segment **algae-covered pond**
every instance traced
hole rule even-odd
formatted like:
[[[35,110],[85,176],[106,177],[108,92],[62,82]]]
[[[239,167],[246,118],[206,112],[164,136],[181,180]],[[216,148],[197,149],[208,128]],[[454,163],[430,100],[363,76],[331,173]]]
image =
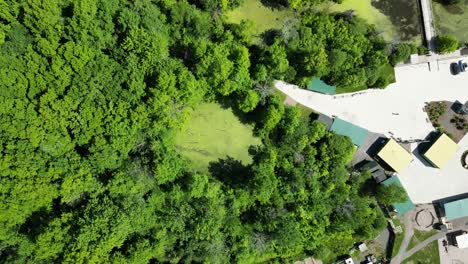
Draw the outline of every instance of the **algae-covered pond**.
[[[341,4],[327,4],[325,8],[332,12],[345,12],[352,9],[358,16],[366,20],[371,24],[374,24],[378,33],[387,41],[392,42],[413,42],[416,44],[422,44],[422,38],[421,36],[422,28],[420,13],[419,0],[346,0]]]
[[[343,4],[334,4],[330,2],[316,7],[316,11],[332,12],[346,12],[353,9],[354,14],[364,19],[369,23],[375,25],[377,32],[387,41],[392,43],[407,42],[412,42],[418,45],[422,43],[422,30],[421,15],[419,4],[419,0],[344,0]],[[280,29],[286,21],[295,16],[292,10],[285,8],[278,9],[265,6],[260,0],[245,0],[240,7],[227,13],[227,20],[232,23],[238,23],[244,19],[253,21],[255,26],[255,32],[257,36],[269,29]]]
[[[456,5],[443,5],[437,1],[432,2],[435,20],[435,23],[437,34],[451,34],[457,37],[457,39],[463,43],[468,43],[468,0],[464,0],[466,1],[461,1],[461,3]]]

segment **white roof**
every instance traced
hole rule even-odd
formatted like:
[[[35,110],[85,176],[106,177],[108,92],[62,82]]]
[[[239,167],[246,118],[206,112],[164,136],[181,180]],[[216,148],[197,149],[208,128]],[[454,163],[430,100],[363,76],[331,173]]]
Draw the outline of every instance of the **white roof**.
[[[368,250],[368,249],[365,243],[360,243],[358,247],[361,252],[364,252]]]
[[[345,260],[345,263],[348,264],[354,264],[354,262],[352,258],[349,258]]]
[[[457,236],[456,239],[457,244],[458,248],[468,248],[468,234],[462,234],[464,235]]]

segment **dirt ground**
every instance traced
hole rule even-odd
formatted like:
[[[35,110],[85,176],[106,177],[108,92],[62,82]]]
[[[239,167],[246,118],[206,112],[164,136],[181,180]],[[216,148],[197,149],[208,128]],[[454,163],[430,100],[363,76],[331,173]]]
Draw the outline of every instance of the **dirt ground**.
[[[443,128],[444,132],[450,136],[454,141],[458,143],[464,136],[468,132],[468,128],[462,129],[457,129],[456,124],[450,121],[457,117],[464,119],[467,124],[468,122],[468,115],[462,115],[458,114],[452,110],[454,102],[443,101],[441,102],[431,102],[426,105],[425,109],[427,114],[429,108],[433,106],[438,103],[443,103],[445,107],[444,108],[445,110],[443,115],[436,120],[430,120],[436,128],[438,123]]]

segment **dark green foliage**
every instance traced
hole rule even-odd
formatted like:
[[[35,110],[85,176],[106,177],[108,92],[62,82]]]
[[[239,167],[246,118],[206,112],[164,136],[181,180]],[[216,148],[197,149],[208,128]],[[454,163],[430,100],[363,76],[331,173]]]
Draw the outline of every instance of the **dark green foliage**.
[[[445,53],[449,53],[454,51],[459,47],[459,43],[455,36],[449,35],[445,35],[443,36],[437,36],[436,39],[436,47],[438,52],[443,54]]]
[[[442,3],[448,5],[459,4],[463,1],[461,0],[441,0]]]
[[[409,59],[411,54],[417,54],[418,52],[418,48],[413,44],[406,43],[402,43],[395,47],[391,54],[389,58],[390,62],[393,66],[401,62],[403,62]]]
[[[292,51],[306,53],[305,59],[292,66],[288,47],[278,40],[263,47],[248,47],[250,34],[241,28],[225,27],[219,12],[236,5],[236,1],[128,1],[120,0],[86,1],[0,1],[0,240],[0,259],[4,262],[27,263],[202,263],[242,263],[292,261],[307,254],[328,260],[347,251],[354,240],[372,237],[381,226],[381,214],[371,197],[358,191],[362,183],[358,178],[350,179],[346,166],[354,150],[348,139],[329,133],[321,126],[304,119],[298,109],[285,107],[280,99],[268,95],[272,78],[291,78],[305,66],[308,74],[320,74],[341,85],[358,85],[370,83],[365,63],[377,68],[386,61],[379,40],[368,36],[359,37],[360,31],[349,22],[322,15],[307,15],[300,29],[306,48],[300,50],[299,43],[292,43]],[[189,117],[189,110],[202,102],[216,99],[246,113],[243,117],[254,124],[256,133],[263,139],[263,146],[251,150],[254,162],[248,166],[228,158],[211,166],[211,174],[198,173],[178,153],[173,141],[175,133]],[[342,36],[332,45],[332,34]],[[320,34],[311,32],[315,26],[320,26]],[[329,58],[334,67],[323,66]]]

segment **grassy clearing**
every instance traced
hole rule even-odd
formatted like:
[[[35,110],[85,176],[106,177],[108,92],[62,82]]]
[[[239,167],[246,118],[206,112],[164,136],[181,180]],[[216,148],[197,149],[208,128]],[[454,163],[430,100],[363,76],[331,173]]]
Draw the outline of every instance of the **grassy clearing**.
[[[431,243],[419,251],[414,254],[409,258],[402,262],[404,264],[440,264],[439,252],[438,248],[438,244],[437,240]]]
[[[252,20],[255,24],[255,33],[257,37],[262,33],[270,29],[280,29],[284,23],[287,19],[293,16],[293,11],[284,9],[273,9],[265,6],[258,0],[245,0],[241,6],[227,13],[227,21],[231,23],[239,23],[243,20]]]
[[[436,230],[426,231],[414,230],[414,234],[410,241],[408,246],[407,249],[408,250],[412,248],[430,237],[438,233],[438,231]]]
[[[435,21],[436,29],[439,34],[451,34],[456,36],[459,41],[466,43],[468,42],[468,32],[466,26],[468,23],[468,4],[464,1],[460,4],[457,5],[445,6],[441,4],[436,1],[432,1],[433,3],[433,9],[435,16]]]
[[[398,219],[393,219],[393,222],[395,226],[401,226],[401,227],[403,231],[402,233],[398,233],[394,235],[396,236],[395,238],[394,245],[392,251],[392,256],[396,256],[398,253],[405,235],[405,231],[404,233],[405,228],[404,224]]]
[[[184,129],[176,136],[176,145],[182,155],[188,158],[193,162],[195,169],[206,173],[210,162],[229,156],[241,161],[245,164],[251,163],[251,158],[248,153],[248,147],[251,145],[257,145],[261,144],[261,140],[253,136],[252,127],[241,123],[239,119],[234,115],[231,109],[224,109],[219,105],[215,103],[207,103],[201,105],[194,110],[191,119]]]

